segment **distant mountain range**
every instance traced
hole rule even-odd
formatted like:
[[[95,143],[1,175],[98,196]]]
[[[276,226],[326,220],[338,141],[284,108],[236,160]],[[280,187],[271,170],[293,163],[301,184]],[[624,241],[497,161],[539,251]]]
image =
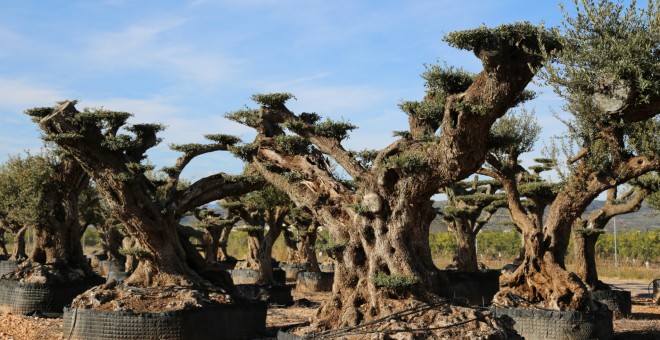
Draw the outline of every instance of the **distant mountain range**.
[[[644,203],[638,212],[622,215],[616,217],[616,226],[618,232],[624,232],[630,230],[646,230],[656,228],[660,228],[660,212],[653,209]],[[512,224],[506,209],[499,209],[489,222],[485,225],[483,230],[508,230],[512,228]],[[430,229],[435,232],[440,231],[446,231],[448,226],[438,217],[433,222]],[[595,200],[587,209],[585,214],[589,214],[590,212],[603,206],[605,201]],[[606,227],[606,231],[613,231],[613,219]],[[444,206],[445,201],[436,202],[436,206]],[[546,209],[546,215],[547,213],[549,209]]]

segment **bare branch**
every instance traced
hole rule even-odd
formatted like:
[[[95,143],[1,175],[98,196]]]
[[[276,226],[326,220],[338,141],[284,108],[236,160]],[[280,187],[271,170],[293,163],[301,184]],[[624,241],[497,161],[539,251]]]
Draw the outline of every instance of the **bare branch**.
[[[571,165],[572,164],[578,161],[586,156],[589,150],[588,147],[583,147],[577,154],[571,157],[567,160],[567,164]]]
[[[259,178],[242,176],[231,176],[223,173],[219,173],[214,175],[200,179],[184,190],[173,195],[168,201],[166,206],[174,212],[176,216],[180,217],[197,207],[225,197],[235,196],[239,196],[252,191],[261,189],[265,185],[265,181]]]

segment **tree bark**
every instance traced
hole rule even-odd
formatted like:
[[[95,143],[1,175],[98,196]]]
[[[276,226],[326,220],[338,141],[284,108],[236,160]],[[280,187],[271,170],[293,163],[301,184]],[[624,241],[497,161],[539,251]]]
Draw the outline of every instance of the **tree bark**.
[[[24,275],[29,275],[29,268],[45,265],[52,265],[51,270],[66,272],[82,271],[83,275],[77,275],[79,279],[96,276],[84,255],[81,240],[84,230],[79,221],[79,196],[83,189],[89,185],[89,177],[78,163],[72,157],[63,157],[56,166],[47,195],[45,199],[48,206],[49,214],[43,223],[35,225],[33,231],[33,249],[28,258],[16,274],[16,278],[22,279]],[[57,279],[59,275],[49,275],[47,279]]]
[[[227,261],[232,257],[228,254],[227,249],[230,234],[233,228],[234,224],[232,224],[224,227],[220,233],[217,245],[217,257],[218,261]]]
[[[27,258],[25,236],[28,227],[24,226],[19,229],[13,234],[13,246],[12,253],[9,259],[16,261],[21,261]]]
[[[520,200],[520,195],[514,181],[504,177],[500,179],[507,194],[510,212],[515,223],[523,230],[526,251],[524,263],[509,280],[506,286],[502,287],[494,299],[501,304],[517,304],[509,298],[512,294],[521,296],[531,301],[555,310],[585,310],[590,307],[591,301],[587,287],[577,275],[566,270],[564,261],[572,226],[588,206],[599,194],[660,167],[660,159],[632,156],[624,159],[612,166],[611,173],[598,175],[584,164],[579,165],[553,203],[542,230],[538,230],[533,220],[525,212]]]
[[[280,190],[287,193],[296,206],[310,211],[314,218],[328,228],[335,241],[337,267],[332,298],[320,307],[316,324],[322,328],[335,328],[367,322],[408,307],[415,302],[433,302],[449,287],[445,277],[433,264],[429,243],[429,229],[435,213],[430,200],[441,188],[471,175],[483,164],[488,148],[488,135],[492,124],[519,101],[525,88],[544,61],[539,52],[557,44],[551,36],[528,25],[503,25],[496,30],[460,32],[455,45],[471,51],[482,61],[483,71],[476,75],[466,87],[444,94],[440,88],[428,91],[424,103],[432,106],[425,121],[410,112],[410,133],[377,152],[367,165],[341,146],[344,134],[329,133],[326,123],[316,123],[312,114],[295,114],[286,108],[285,101],[292,96],[285,94],[254,96],[261,106],[259,110],[238,112],[232,117],[258,131],[250,152],[242,155],[265,179]],[[326,156],[332,158],[348,173],[356,185],[349,185],[337,178]],[[284,128],[303,140],[313,144],[313,148],[291,148],[281,143],[289,138]],[[482,39],[486,35],[497,36],[506,31],[507,37]],[[544,41],[544,46],[539,46],[537,37]]]
[[[595,255],[596,254],[595,247],[599,234],[597,233],[588,233],[577,231],[574,234],[575,259],[576,269],[576,273],[587,286],[591,290],[601,289],[607,286],[599,282],[597,271]]]
[[[299,240],[297,244],[297,257],[301,263],[308,263],[310,266],[310,272],[321,272],[318,261],[315,248],[317,236],[317,230],[318,226],[316,222],[313,222],[306,230],[299,233]]]
[[[124,237],[116,226],[107,225],[104,227],[99,227],[99,234],[103,253],[107,255],[108,260],[113,260],[126,261],[126,257],[119,252],[119,250],[122,246],[123,241]]]
[[[454,223],[452,230],[455,234],[457,242],[457,251],[455,259],[455,263],[458,271],[477,272],[479,271],[476,247],[476,235],[467,227],[462,223]]]
[[[9,253],[6,247],[6,241],[4,232],[1,232],[0,235],[0,248],[2,251],[2,256],[9,257],[10,254]]]
[[[109,209],[126,227],[129,233],[136,238],[147,254],[140,261],[132,275],[126,280],[124,284],[142,287],[179,286],[202,286],[209,283],[188,266],[188,260],[197,259],[198,253],[180,240],[177,228],[180,217],[197,207],[223,197],[236,195],[260,188],[264,184],[258,180],[246,181],[220,173],[200,179],[183,190],[177,190],[178,175],[192,158],[203,153],[227,149],[227,143],[219,142],[208,146],[194,147],[179,158],[168,181],[167,196],[163,200],[159,199],[156,185],[146,177],[140,162],[146,157],[145,152],[159,142],[156,135],[161,127],[151,124],[139,124],[128,127],[135,135],[130,146],[114,148],[105,145],[114,143],[119,128],[125,124],[129,114],[101,112],[97,115],[91,114],[84,120],[74,119],[80,115],[72,102],[66,102],[40,118],[40,128],[52,136],[76,136],[76,138],[59,138],[57,144],[70,153],[94,180],[107,202]]]
[[[335,239],[346,240],[345,248],[334,256],[337,260],[337,267],[335,271],[335,283],[331,300],[323,304],[317,315],[317,321],[320,327],[339,327],[356,325],[370,320],[375,316],[386,315],[403,309],[408,299],[431,302],[448,287],[447,279],[433,264],[428,238],[430,221],[434,213],[431,209],[430,201],[402,203],[389,217],[357,217],[352,226],[342,230],[343,235],[334,234]],[[374,282],[377,275],[395,276],[413,279],[414,283],[395,290],[386,289]]]

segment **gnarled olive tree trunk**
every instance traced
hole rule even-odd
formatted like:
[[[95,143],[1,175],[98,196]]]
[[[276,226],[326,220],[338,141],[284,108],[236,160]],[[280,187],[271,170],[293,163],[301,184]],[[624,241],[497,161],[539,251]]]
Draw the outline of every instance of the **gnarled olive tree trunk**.
[[[27,230],[27,226],[18,223],[12,222],[2,218],[0,221],[0,232],[4,233],[5,231],[10,233],[13,239],[12,252],[9,256],[8,260],[18,261],[22,261],[27,258],[25,237]]]
[[[611,288],[599,280],[597,271],[596,260],[596,244],[599,237],[604,231],[605,226],[614,217],[618,215],[634,212],[639,210],[644,199],[649,194],[649,190],[644,188],[633,188],[621,197],[617,197],[617,188],[615,187],[608,190],[607,199],[604,206],[591,212],[586,219],[578,218],[574,223],[574,246],[576,273],[589,288],[591,290],[608,290]]]
[[[68,275],[46,275],[48,280],[66,276],[68,280],[79,279],[96,276],[83,253],[81,240],[84,229],[79,222],[79,197],[82,190],[88,186],[90,178],[79,164],[71,157],[61,157],[56,165],[49,183],[49,187],[44,199],[47,207],[48,214],[42,223],[35,225],[33,229],[33,248],[27,259],[15,274],[18,280],[30,275],[30,269],[36,267],[45,265],[52,266],[48,271],[58,271]]]
[[[93,179],[107,202],[109,209],[144,249],[139,263],[132,275],[126,280],[125,284],[146,287],[171,286],[195,286],[207,283],[198,273],[205,272],[205,261],[198,261],[199,255],[186,239],[181,239],[177,229],[179,220],[188,212],[202,205],[227,196],[239,195],[262,185],[258,180],[245,181],[220,173],[200,179],[183,190],[178,188],[180,172],[196,156],[210,152],[226,149],[228,144],[235,143],[237,138],[221,135],[211,135],[207,137],[217,143],[205,145],[197,144],[173,146],[184,153],[173,167],[167,169],[168,179],[167,183],[153,182],[144,175],[147,167],[139,163],[146,158],[145,152],[159,142],[156,135],[163,127],[156,124],[139,124],[127,127],[133,136],[116,134],[131,114],[101,110],[80,112],[75,109],[73,102],[66,102],[56,108],[45,108],[28,111],[29,114],[40,119],[40,127],[74,158]],[[158,192],[163,188],[164,194]]]
[[[101,243],[102,252],[107,255],[109,260],[113,260],[126,261],[126,257],[118,251],[123,247],[123,241],[124,237],[116,226],[110,225],[98,226]]]
[[[564,261],[573,224],[577,221],[586,208],[600,193],[657,168],[660,164],[660,159],[643,157],[627,157],[612,168],[611,176],[607,179],[593,175],[593,170],[582,163],[553,202],[548,216],[543,225],[543,229],[539,229],[533,219],[526,215],[520,200],[520,194],[514,181],[502,176],[501,180],[508,198],[511,215],[517,225],[522,229],[525,246],[525,257],[523,263],[496,296],[495,300],[501,304],[518,304],[511,296],[517,295],[547,308],[558,310],[584,310],[590,308],[591,300],[585,284],[577,274],[567,271]],[[586,247],[582,253],[588,256]]]
[[[326,246],[333,249],[337,263],[332,299],[321,306],[316,323],[321,328],[334,328],[366,322],[389,314],[415,302],[434,302],[447,286],[443,276],[433,263],[429,243],[429,227],[435,214],[430,200],[441,188],[469,176],[483,164],[488,147],[488,135],[491,125],[509,109],[524,100],[525,88],[543,62],[541,50],[557,47],[556,41],[545,32],[529,24],[503,25],[493,31],[487,28],[450,34],[446,39],[454,46],[473,51],[482,62],[485,70],[474,76],[441,67],[431,68],[426,74],[429,90],[424,102],[406,102],[401,107],[408,114],[410,130],[402,133],[402,137],[381,151],[353,153],[344,149],[341,142],[355,126],[345,122],[320,121],[320,116],[310,113],[293,114],[285,105],[291,94],[265,94],[252,97],[262,106],[257,110],[242,110],[229,115],[232,119],[255,128],[258,133],[253,143],[234,150],[269,182],[289,196],[296,206],[308,209],[316,220],[328,228],[336,244]],[[348,184],[335,176],[326,156],[335,160],[353,180],[355,185]]]

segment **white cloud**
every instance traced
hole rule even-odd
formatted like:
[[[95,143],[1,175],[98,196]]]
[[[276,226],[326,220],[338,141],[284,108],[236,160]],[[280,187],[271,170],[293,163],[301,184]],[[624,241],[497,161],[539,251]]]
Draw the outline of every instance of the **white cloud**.
[[[204,83],[212,83],[228,79],[233,73],[240,61],[231,59],[219,54],[200,52],[185,42],[180,40],[173,32],[187,24],[188,20],[180,18],[169,18],[131,26],[116,32],[94,34],[86,40],[87,45],[85,55],[91,65],[100,66],[104,69],[117,70],[149,70],[169,75],[173,73],[178,78]]]
[[[219,133],[232,134],[240,136],[252,133],[251,129],[223,118],[221,114],[207,115],[188,111],[188,109],[169,102],[164,97],[153,97],[142,99],[114,98],[106,98],[80,102],[87,107],[102,107],[109,110],[130,112],[134,115],[128,123],[160,123],[167,127],[162,134],[165,143],[177,143],[200,142],[204,140],[202,135]]]
[[[19,79],[12,79],[0,77],[0,108],[14,110],[18,110],[22,111],[28,108],[39,106],[51,106],[57,101],[65,99],[61,91],[47,86],[35,84],[27,80]]]

